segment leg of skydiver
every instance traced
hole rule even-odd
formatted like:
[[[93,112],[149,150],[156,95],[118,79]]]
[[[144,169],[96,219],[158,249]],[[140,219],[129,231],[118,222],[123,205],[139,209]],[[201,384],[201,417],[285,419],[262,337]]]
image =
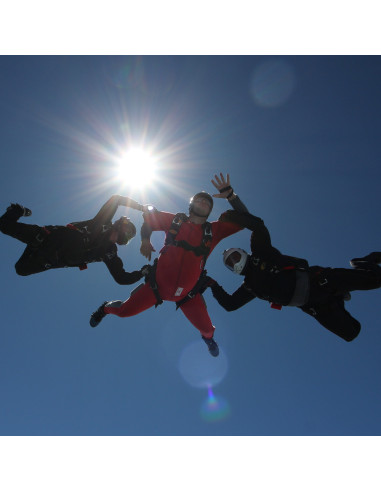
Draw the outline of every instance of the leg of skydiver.
[[[121,317],[129,317],[134,316],[150,308],[155,305],[157,301],[153,291],[149,283],[146,283],[129,298],[125,301],[114,301],[104,302],[92,315],[90,319],[90,325],[95,328],[107,314],[112,314]]]
[[[52,266],[47,259],[43,256],[43,250],[39,250],[30,246],[27,246],[24,251],[22,255],[15,265],[15,269],[17,274],[23,276],[27,276],[33,274],[39,273],[50,269]]]
[[[219,348],[213,337],[215,329],[208,314],[206,304],[201,294],[198,293],[191,299],[180,306],[180,308],[189,321],[199,330],[205,343],[207,344],[210,354],[215,357],[219,355]]]
[[[336,290],[341,293],[359,290],[373,290],[381,287],[381,268],[376,264],[369,264],[369,269],[364,262],[363,267],[354,269],[337,268],[329,269],[326,274],[327,284],[331,284],[330,288]]]
[[[37,225],[27,224],[17,222],[20,217],[25,216],[31,216],[30,210],[17,204],[11,205],[0,219],[0,231],[22,242],[28,244],[22,255],[15,265],[17,274],[24,276],[44,271],[52,267],[44,257],[43,252],[40,247],[47,235],[47,230]]]
[[[0,218],[0,231],[5,234],[10,236],[22,242],[27,244],[33,242],[38,234],[44,229],[39,226],[21,223],[16,222],[22,215],[13,209],[7,209],[6,213]]]
[[[344,299],[336,297],[322,304],[312,305],[311,304],[301,307],[304,312],[314,317],[320,324],[333,333],[343,339],[349,342],[356,338],[361,329],[361,324],[346,311],[344,305]]]
[[[24,216],[28,216],[32,215],[32,211],[29,209],[16,203],[17,204],[12,203],[8,208],[7,206],[6,212],[0,217],[0,221],[3,220],[15,221],[19,220],[20,217]]]
[[[309,303],[313,304],[320,303],[324,303],[329,298],[333,296],[343,297],[348,292],[359,290],[373,290],[381,287],[381,268],[375,263],[363,263],[361,268],[356,267],[355,269],[310,267],[310,299]]]
[[[363,259],[358,259],[360,264],[354,270],[341,268],[324,268],[312,267],[311,271],[315,272],[311,279],[310,292],[310,298],[308,304],[302,307],[303,311],[312,316],[323,326],[340,337],[347,341],[352,341],[359,334],[361,327],[360,323],[355,319],[345,310],[343,298],[347,292],[358,290],[370,290],[379,288],[381,285],[381,269],[375,261],[360,261]],[[377,256],[367,255],[373,259],[380,261],[380,255]]]

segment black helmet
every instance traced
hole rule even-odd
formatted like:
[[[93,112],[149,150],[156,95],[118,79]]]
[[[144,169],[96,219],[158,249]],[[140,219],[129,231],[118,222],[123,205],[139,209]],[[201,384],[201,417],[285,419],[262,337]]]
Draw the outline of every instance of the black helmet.
[[[212,196],[208,193],[204,191],[201,191],[193,196],[190,200],[189,209],[189,213],[191,212],[194,214],[198,216],[202,216],[199,214],[195,213],[193,207],[193,203],[196,198],[203,198],[209,201],[210,205],[211,205],[209,213],[205,216],[208,217],[213,207],[213,200]]]
[[[118,233],[117,244],[122,245],[127,245],[130,240],[136,235],[136,230],[135,225],[131,222],[129,218],[125,216],[121,216],[113,225],[113,228],[117,230]]]

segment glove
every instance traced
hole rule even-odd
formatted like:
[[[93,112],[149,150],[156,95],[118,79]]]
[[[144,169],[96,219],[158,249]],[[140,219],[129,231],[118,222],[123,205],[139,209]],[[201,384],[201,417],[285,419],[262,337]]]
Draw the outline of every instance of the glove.
[[[208,276],[205,276],[204,278],[204,282],[203,282],[201,287],[199,291],[201,294],[205,292],[206,289],[212,286],[217,283],[214,279]]]
[[[150,274],[152,267],[150,264],[147,264],[142,267],[140,271],[143,276],[146,277]]]

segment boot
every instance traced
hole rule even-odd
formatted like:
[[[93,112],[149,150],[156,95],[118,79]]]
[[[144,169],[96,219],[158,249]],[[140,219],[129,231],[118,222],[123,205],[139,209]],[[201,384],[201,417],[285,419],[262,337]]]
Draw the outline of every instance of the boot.
[[[373,252],[368,255],[361,258],[355,258],[351,260],[350,261],[350,265],[354,268],[362,268],[364,267],[366,263],[370,263],[379,264],[381,263],[381,252]]]
[[[104,306],[109,302],[107,301],[101,304],[101,305],[97,310],[92,313],[90,320],[90,326],[94,328],[99,324],[106,315],[106,313],[104,311]]]
[[[23,216],[30,216],[32,215],[32,211],[29,209],[21,205],[16,203],[16,204],[11,203],[11,205],[7,208],[7,212],[9,212],[11,211],[18,215],[18,219],[19,218]]]
[[[203,335],[202,338],[206,344],[208,348],[209,352],[213,357],[217,357],[219,354],[219,348],[216,342],[213,337],[211,338],[205,338]]]

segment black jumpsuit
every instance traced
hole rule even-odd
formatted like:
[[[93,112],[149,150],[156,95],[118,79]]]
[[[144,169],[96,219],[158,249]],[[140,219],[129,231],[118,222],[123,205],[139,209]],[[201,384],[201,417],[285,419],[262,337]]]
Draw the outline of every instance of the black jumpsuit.
[[[251,253],[248,263],[243,272],[245,276],[243,284],[230,296],[217,282],[211,286],[213,295],[224,308],[229,311],[235,310],[257,297],[268,301],[277,307],[290,305],[297,306],[306,313],[312,316],[322,325],[333,333],[347,341],[351,341],[360,333],[361,324],[344,309],[344,299],[350,291],[375,289],[381,287],[381,268],[375,263],[364,264],[363,269],[325,268],[317,266],[309,267],[307,261],[280,254],[282,253],[272,246],[269,232],[262,219],[249,214],[242,214],[240,220],[242,225],[253,231],[251,237]]]
[[[18,222],[21,213],[16,209],[9,209],[0,219],[0,231],[27,244],[26,249],[14,267],[19,275],[25,276],[45,271],[54,268],[73,267],[86,268],[87,263],[103,261],[106,265],[116,282],[120,284],[132,284],[141,279],[143,275],[140,271],[126,272],[123,267],[123,263],[117,253],[117,247],[109,238],[112,225],[112,219],[119,205],[125,206],[141,210],[141,205],[127,197],[114,195],[104,204],[94,218],[86,221],[72,223],[67,226],[45,226],[31,225]]]

